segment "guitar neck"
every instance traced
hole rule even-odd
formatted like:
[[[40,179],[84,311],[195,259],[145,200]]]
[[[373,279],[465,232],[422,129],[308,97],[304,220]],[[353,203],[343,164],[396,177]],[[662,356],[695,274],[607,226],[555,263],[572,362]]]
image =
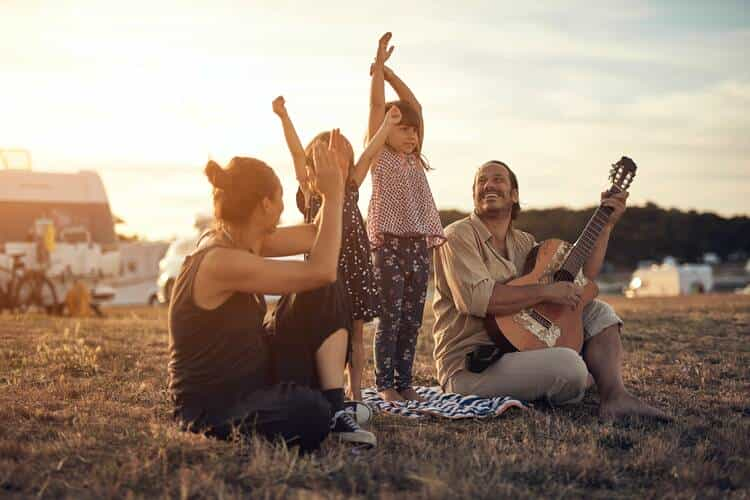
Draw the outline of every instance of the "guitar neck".
[[[611,207],[600,205],[589,220],[581,234],[574,244],[561,268],[573,277],[577,275],[592,252],[599,236],[606,225],[613,210]],[[611,194],[621,192],[622,190],[613,185],[608,192]]]

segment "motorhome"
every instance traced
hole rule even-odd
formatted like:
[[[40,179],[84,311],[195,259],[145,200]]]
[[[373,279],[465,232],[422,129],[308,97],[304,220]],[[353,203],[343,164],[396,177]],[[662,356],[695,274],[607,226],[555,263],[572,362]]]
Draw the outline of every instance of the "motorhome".
[[[660,265],[653,265],[647,268],[636,269],[633,273],[629,284],[625,292],[626,297],[673,296],[704,293],[710,292],[714,286],[713,272],[711,266],[704,264],[683,264],[679,265],[673,262],[666,262]]]
[[[6,164],[0,171],[0,268],[10,269],[12,255],[22,255],[24,265],[30,269],[42,269],[55,286],[57,298],[60,302],[75,281],[83,280],[99,303],[114,295],[113,289],[107,286],[108,280],[116,278],[120,270],[120,257],[113,219],[104,185],[96,172],[82,171],[75,173],[37,172],[30,169],[10,168]],[[40,252],[42,246],[47,248]]]

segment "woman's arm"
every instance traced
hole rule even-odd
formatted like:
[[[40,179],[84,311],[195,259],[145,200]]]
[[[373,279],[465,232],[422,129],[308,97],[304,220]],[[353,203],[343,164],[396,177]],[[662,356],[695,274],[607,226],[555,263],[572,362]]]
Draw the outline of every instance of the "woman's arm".
[[[282,257],[307,253],[311,250],[313,244],[319,228],[314,224],[299,224],[295,225],[277,228],[275,232],[265,238],[261,251],[261,255],[265,257]]]
[[[384,68],[384,64],[393,52],[394,47],[388,47],[392,34],[389,32],[383,35],[379,40],[375,61],[371,69],[372,80],[371,80],[370,103],[370,112],[368,126],[368,141],[372,139],[383,121],[385,114]]]
[[[384,66],[383,68],[384,80],[387,81],[394,90],[400,99],[410,105],[419,114],[419,131],[420,151],[421,151],[424,135],[424,123],[421,105],[412,91],[395,73],[391,68]]]
[[[287,145],[293,159],[296,177],[307,201],[309,190],[309,180],[306,165],[306,157],[305,152],[294,126],[287,112],[283,96],[279,96],[273,101],[272,105],[274,113],[278,115],[281,121],[284,134]]]
[[[393,106],[386,115],[380,127],[376,133],[371,139],[355,165],[354,169],[351,175],[352,180],[359,186],[362,184],[372,163],[377,157],[386,142],[387,137],[393,127],[401,121],[401,113],[398,107]]]
[[[218,293],[237,291],[249,293],[262,293],[279,294],[314,289],[336,280],[339,254],[341,244],[342,222],[343,186],[341,173],[336,161],[336,156],[332,146],[336,141],[339,131],[334,129],[329,147],[317,143],[314,152],[316,168],[315,179],[323,199],[318,230],[311,248],[309,260],[303,262],[270,260],[238,249],[219,249],[207,255],[201,266],[201,272],[211,280]]]

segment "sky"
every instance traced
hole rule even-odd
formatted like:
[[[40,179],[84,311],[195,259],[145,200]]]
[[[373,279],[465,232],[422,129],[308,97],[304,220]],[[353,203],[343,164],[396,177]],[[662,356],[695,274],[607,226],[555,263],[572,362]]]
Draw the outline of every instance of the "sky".
[[[434,170],[427,175],[438,207],[470,211],[472,174],[481,163],[494,158],[508,163],[518,175],[522,208],[591,207],[607,184],[608,166],[626,154],[640,166],[628,202],[713,212],[726,216],[750,214],[750,10],[744,1],[583,2],[579,1],[519,2],[380,2],[148,1],[0,0],[0,148],[30,149],[35,171],[95,170],[102,176],[113,212],[127,222],[120,230],[154,239],[189,233],[196,213],[210,211],[210,187],[202,172],[209,156],[224,164],[234,156],[253,156],[270,163],[281,177],[285,192],[284,223],[301,221],[293,200],[296,180],[277,117],[270,111],[273,98],[282,94],[304,144],[320,131],[339,126],[360,153],[368,116],[369,68],[381,33],[391,30],[395,49],[389,65],[407,82],[423,105],[425,124],[424,153]],[[361,188],[360,207],[365,215],[371,191],[369,178]]]

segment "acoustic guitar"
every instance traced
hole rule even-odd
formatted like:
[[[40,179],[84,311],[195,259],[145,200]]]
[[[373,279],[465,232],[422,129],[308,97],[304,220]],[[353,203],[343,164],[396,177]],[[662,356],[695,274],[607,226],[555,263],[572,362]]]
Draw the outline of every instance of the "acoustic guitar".
[[[522,276],[505,284],[509,286],[520,286],[536,284],[549,284],[560,281],[573,282],[583,287],[581,300],[576,308],[547,302],[540,303],[511,315],[501,316],[488,315],[484,323],[489,334],[496,344],[502,343],[502,336],[518,351],[555,347],[568,347],[580,352],[583,344],[582,310],[598,295],[598,286],[583,275],[582,268],[592,251],[598,237],[605,226],[613,210],[600,204],[574,244],[557,239],[546,240],[534,247],[527,257]],[[623,156],[611,169],[609,178],[612,184],[608,191],[611,194],[627,191],[634,178],[637,168],[632,159]]]

